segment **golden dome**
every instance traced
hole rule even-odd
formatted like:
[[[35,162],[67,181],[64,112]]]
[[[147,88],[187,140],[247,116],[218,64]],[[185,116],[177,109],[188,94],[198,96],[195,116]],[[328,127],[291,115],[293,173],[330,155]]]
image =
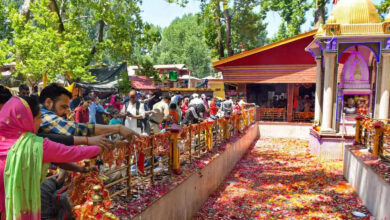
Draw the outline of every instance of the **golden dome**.
[[[336,20],[333,15],[330,15],[327,21],[327,25],[328,24],[336,23]]]
[[[334,7],[332,11],[331,15],[334,19],[333,23],[340,24],[355,24],[376,23],[380,23],[380,19],[375,6],[371,0],[340,0]]]

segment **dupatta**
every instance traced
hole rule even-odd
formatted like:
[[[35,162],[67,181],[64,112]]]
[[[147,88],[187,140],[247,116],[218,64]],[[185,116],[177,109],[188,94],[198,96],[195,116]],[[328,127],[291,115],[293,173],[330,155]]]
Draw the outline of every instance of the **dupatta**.
[[[0,187],[0,197],[2,205],[2,212],[4,212],[4,201],[5,203],[5,211],[7,219],[23,220],[28,219],[37,220],[41,219],[40,208],[41,208],[40,185],[46,174],[48,163],[42,165],[43,153],[43,138],[36,136],[32,113],[27,103],[22,99],[17,97],[13,97],[4,105],[0,113],[0,137],[2,141],[0,141],[0,159],[3,161],[0,164]],[[7,159],[4,165],[4,157]]]

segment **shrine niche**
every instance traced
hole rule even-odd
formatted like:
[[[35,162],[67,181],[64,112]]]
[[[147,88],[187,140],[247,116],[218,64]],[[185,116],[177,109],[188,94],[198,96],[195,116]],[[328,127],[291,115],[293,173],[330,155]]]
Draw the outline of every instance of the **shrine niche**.
[[[369,71],[368,66],[366,62],[359,51],[351,51],[351,53],[348,58],[346,62],[342,71],[342,76],[339,89],[340,88],[351,89],[368,89],[370,88],[369,77]]]
[[[340,100],[340,104],[339,109],[346,115],[345,120],[354,121],[354,117],[359,114],[366,115],[370,112],[370,106],[372,93],[372,89],[370,85],[370,76],[369,67],[367,64],[366,59],[368,60],[370,56],[371,52],[367,49],[365,54],[366,60],[358,49],[356,45],[355,50],[349,51],[349,55],[345,63],[341,73],[340,82],[338,86],[338,96]],[[338,118],[338,121],[341,121],[341,118]],[[337,117],[341,117],[340,113]]]

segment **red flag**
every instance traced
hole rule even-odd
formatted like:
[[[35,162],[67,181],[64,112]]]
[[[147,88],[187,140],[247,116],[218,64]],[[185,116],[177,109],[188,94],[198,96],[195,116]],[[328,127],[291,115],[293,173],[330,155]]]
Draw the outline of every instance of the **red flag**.
[[[139,172],[142,172],[140,173],[144,174],[144,165],[145,157],[143,152],[140,152],[138,156],[138,160],[137,164]]]
[[[338,1],[339,0],[333,0],[333,4],[336,5]]]
[[[293,103],[293,107],[295,110],[298,106],[297,100],[297,96],[294,96]]]

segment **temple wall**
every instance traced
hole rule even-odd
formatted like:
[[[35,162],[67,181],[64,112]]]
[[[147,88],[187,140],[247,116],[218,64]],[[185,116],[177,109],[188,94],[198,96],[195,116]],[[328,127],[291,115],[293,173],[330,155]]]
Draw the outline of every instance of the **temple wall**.
[[[309,123],[300,123],[296,122],[292,123],[286,122],[259,122],[259,128],[261,137],[280,138],[292,138],[309,139],[309,129],[311,128],[311,124]]]
[[[346,146],[344,156],[344,176],[348,182],[352,185],[362,201],[367,208],[375,217],[375,219],[390,219],[390,184],[386,182],[367,165],[359,158],[358,158],[352,153],[348,147]]]
[[[228,143],[226,150],[218,156],[211,162],[199,171],[193,174],[186,180],[147,208],[146,210],[133,218],[137,220],[152,220],[156,219],[163,220],[177,220],[192,219],[192,218],[207,199],[219,186],[252,144],[259,136],[259,125],[256,123],[250,127],[245,135],[237,141]]]

